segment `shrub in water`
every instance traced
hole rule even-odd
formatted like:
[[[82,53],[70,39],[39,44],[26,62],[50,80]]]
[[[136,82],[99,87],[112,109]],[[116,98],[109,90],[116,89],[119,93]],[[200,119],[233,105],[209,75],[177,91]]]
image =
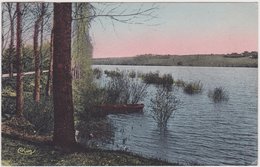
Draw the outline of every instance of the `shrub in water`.
[[[186,84],[185,81],[179,79],[173,83],[178,87],[185,87]]]
[[[160,128],[161,127],[166,127],[167,125],[168,120],[171,116],[173,112],[177,110],[177,109],[180,104],[180,100],[176,98],[174,94],[169,89],[162,87],[157,87],[157,89],[155,97],[150,100],[150,106],[153,118],[156,120]]]
[[[168,88],[166,89],[171,89],[174,81],[172,75],[170,74],[165,74],[161,77],[159,76],[159,72],[154,72],[156,73],[151,72],[150,73],[144,74],[142,78],[143,78],[144,83],[150,84],[163,85],[161,86]]]
[[[149,85],[138,81],[138,80],[133,81],[133,79],[130,83],[130,103],[132,104],[136,104],[138,103],[145,98],[148,92],[147,93],[147,89]]]
[[[136,72],[134,71],[130,71],[132,72],[128,72],[130,73],[128,74],[131,79],[132,77],[132,79],[136,77]]]
[[[102,69],[98,68],[94,68],[93,71],[93,75],[97,78],[95,79],[99,79],[102,75]]]
[[[106,77],[115,78],[122,77],[123,75],[122,71],[121,73],[118,69],[116,70],[111,71],[105,70],[104,73],[108,76]]]
[[[138,79],[139,78],[143,78],[143,76],[144,74],[138,71],[137,74]]]
[[[142,78],[145,83],[150,84],[155,84],[159,83],[160,77],[159,76],[159,72],[158,71],[156,72],[151,72],[144,74],[143,74]]]
[[[160,84],[162,84],[162,86],[167,88],[170,89],[171,89],[172,86],[174,81],[172,75],[170,74],[165,74],[161,77],[163,78],[160,78]]]
[[[126,73],[120,73],[123,74],[118,77],[115,77],[111,78],[105,86],[106,94],[106,102],[104,103],[111,104],[126,104],[130,103],[132,104],[136,104],[142,100],[146,96],[147,92],[148,84],[145,84],[141,82],[137,79],[130,79],[128,78]]]
[[[202,82],[201,84],[199,80],[198,82],[191,82],[185,85],[185,87],[183,89],[185,93],[190,94],[194,94],[201,93],[202,91],[202,86],[203,88]]]
[[[111,80],[109,80],[105,87],[106,91],[106,96],[107,98],[106,103],[111,104],[125,104],[129,102],[130,94],[130,92],[128,88],[130,87],[129,84],[129,79],[124,75],[120,75],[116,77],[112,77]]]
[[[212,101],[216,103],[218,102],[227,101],[229,100],[229,96],[227,91],[223,89],[225,88],[222,87],[219,87],[215,88],[212,92],[211,89],[208,93],[208,96],[211,100],[212,98]]]

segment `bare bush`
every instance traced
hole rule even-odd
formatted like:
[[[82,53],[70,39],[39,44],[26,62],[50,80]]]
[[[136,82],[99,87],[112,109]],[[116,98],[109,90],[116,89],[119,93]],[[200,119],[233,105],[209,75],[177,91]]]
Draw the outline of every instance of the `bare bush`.
[[[126,73],[121,72],[120,75],[113,75],[105,86],[107,100],[106,103],[111,104],[126,104],[130,103],[132,104],[136,104],[142,100],[147,94],[147,92],[148,84],[143,83],[139,81],[137,80],[139,79],[130,79],[127,75]]]
[[[131,100],[130,103],[132,104],[136,104],[142,100],[144,99],[148,92],[147,91],[147,87],[148,89],[149,85],[144,83],[138,82],[138,80],[133,81],[133,79],[130,83],[130,96]]]
[[[128,88],[130,87],[128,78],[124,75],[120,75],[122,74],[118,75],[113,75],[106,85],[105,85],[107,100],[106,102],[109,104],[125,104],[129,102],[130,96],[130,92]]]
[[[167,125],[167,123],[173,112],[177,110],[179,105],[180,105],[180,101],[173,93],[173,92],[166,88],[162,87],[157,87],[157,89],[155,97],[150,100],[151,103],[150,104],[151,111],[153,115],[152,115],[155,121],[157,121],[159,127],[166,127]]]

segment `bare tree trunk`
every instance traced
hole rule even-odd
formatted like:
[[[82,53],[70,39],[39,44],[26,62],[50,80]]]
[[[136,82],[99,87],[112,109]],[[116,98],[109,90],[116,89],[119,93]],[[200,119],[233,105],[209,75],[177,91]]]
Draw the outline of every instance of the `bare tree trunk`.
[[[22,25],[21,27],[22,20],[22,16],[20,8],[20,3],[17,3],[16,9],[17,15],[17,36],[16,53],[16,58],[17,72],[16,89],[16,115],[18,116],[22,116],[23,114],[24,103],[23,90],[23,76],[22,71],[23,73],[22,56],[22,37],[21,39],[22,33]]]
[[[43,17],[45,13],[45,6],[43,2],[41,5],[41,13],[38,19],[37,19],[35,23],[34,36],[34,48],[35,66],[35,80],[34,95],[34,99],[36,103],[39,103],[40,99],[40,86],[41,72],[41,68],[42,62],[41,64],[42,58],[42,52],[43,34]],[[41,34],[40,45],[39,47],[38,45],[38,41],[39,29],[41,23]],[[39,48],[40,47],[40,50]]]
[[[42,7],[41,10],[42,14],[41,12],[41,18],[42,16],[41,21],[41,28],[40,37],[41,35],[40,40],[40,66],[41,74],[43,69],[42,68],[43,56],[42,52],[43,38],[43,34],[44,22],[44,18],[43,17],[45,13],[45,3],[42,3],[41,6]]]
[[[5,41],[4,34],[4,27],[3,29],[4,25],[4,20],[3,19],[4,15],[3,17],[4,13],[4,9],[3,8],[5,7],[2,6],[2,25],[1,29],[2,35],[2,41],[1,46],[2,50],[1,48],[1,54],[3,55],[5,49],[4,46],[4,39]]]
[[[54,41],[53,48],[54,46],[53,57],[53,91],[54,113],[54,131],[53,140],[54,144],[62,147],[69,148],[76,143],[75,138],[74,120],[73,113],[74,111],[72,97],[72,85],[71,62],[71,37],[72,7],[71,3],[54,3]]]
[[[4,52],[4,36],[2,32],[2,42],[1,46],[2,48],[2,52],[1,52],[3,56]],[[3,33],[3,30],[2,31]]]
[[[11,25],[10,29],[11,27],[11,36],[10,40],[9,53],[9,76],[12,77],[13,77],[13,63],[14,47],[14,24],[12,20],[10,27]]]
[[[34,51],[35,65],[35,80],[34,95],[34,99],[36,103],[37,101],[37,104],[40,100],[40,59],[38,47],[38,42],[39,26],[39,21],[38,19],[35,23],[34,31],[33,44]]]
[[[50,48],[50,58],[49,69],[47,82],[46,87],[46,95],[48,98],[51,94],[52,89],[52,85],[51,83],[53,79],[53,28],[51,32]]]
[[[8,63],[9,69],[9,76],[12,77],[13,77],[13,67],[14,51],[14,38],[15,34],[14,27],[14,16],[12,16],[12,3],[7,3],[8,7],[8,11],[10,22],[10,37],[9,52],[8,62],[9,64]]]

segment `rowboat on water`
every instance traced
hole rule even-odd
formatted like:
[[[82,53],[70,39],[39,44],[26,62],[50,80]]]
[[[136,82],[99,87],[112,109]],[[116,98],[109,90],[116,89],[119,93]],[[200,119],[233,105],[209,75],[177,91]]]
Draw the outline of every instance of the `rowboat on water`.
[[[106,115],[111,114],[122,114],[135,113],[139,113],[143,111],[144,105],[145,104],[114,104],[116,105],[112,104],[105,104],[101,105],[95,107],[101,112],[98,112]]]

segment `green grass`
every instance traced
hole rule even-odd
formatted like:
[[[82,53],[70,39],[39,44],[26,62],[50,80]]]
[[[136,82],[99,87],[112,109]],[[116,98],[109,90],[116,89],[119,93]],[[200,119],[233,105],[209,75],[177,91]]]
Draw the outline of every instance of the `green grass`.
[[[58,149],[45,144],[39,143],[34,143],[26,141],[15,139],[8,136],[2,135],[2,165],[15,166],[54,166],[58,165],[71,166],[83,166],[93,165],[97,166],[104,165],[174,165],[176,164],[171,164],[160,160],[144,158],[139,156],[124,152],[120,151],[107,151],[95,149],[87,149],[84,151],[67,153],[62,151]],[[28,155],[24,155],[17,152],[20,147],[26,150],[30,150],[34,153]]]

